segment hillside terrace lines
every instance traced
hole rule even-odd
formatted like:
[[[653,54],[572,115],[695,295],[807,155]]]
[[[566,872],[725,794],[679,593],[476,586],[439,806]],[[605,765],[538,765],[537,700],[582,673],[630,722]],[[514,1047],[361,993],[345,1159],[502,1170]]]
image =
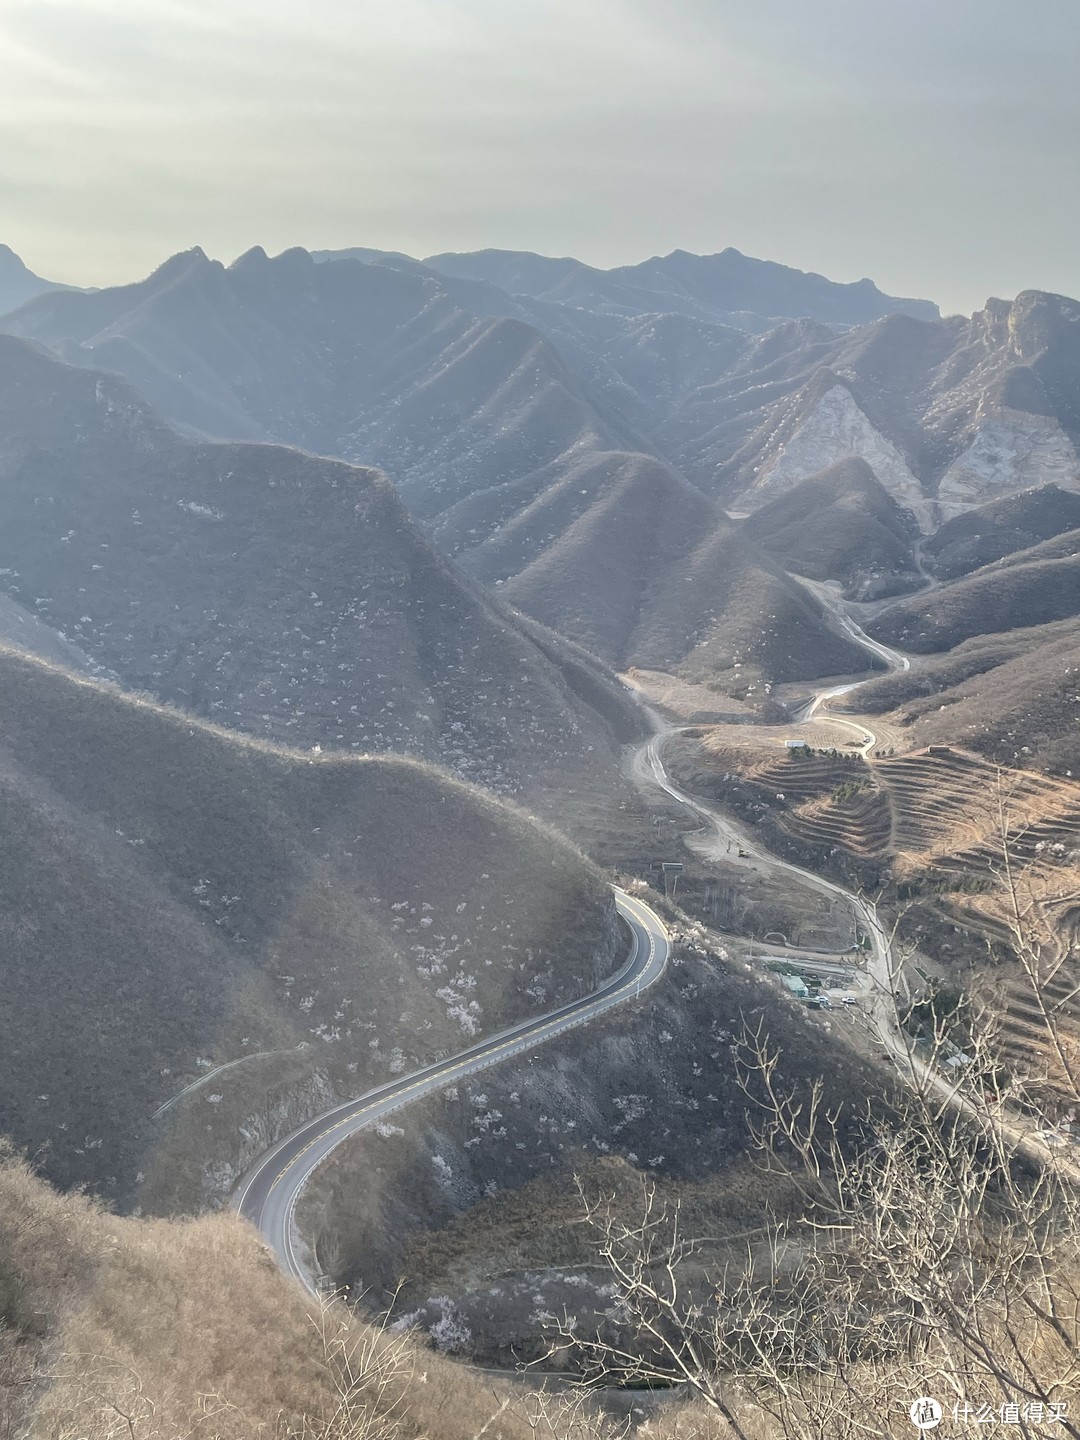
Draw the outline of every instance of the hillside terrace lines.
[[[893,758],[868,760],[841,749],[814,752],[766,750],[743,734],[742,744],[725,744],[727,727],[707,730],[695,755],[683,748],[679,770],[688,783],[707,778],[709,791],[797,842],[828,854],[839,851],[859,860],[892,855],[894,879],[929,892],[944,888],[953,915],[983,932],[1008,941],[1000,886],[987,884],[1003,870],[1002,832],[1008,840],[1009,861],[1021,898],[1031,910],[1047,953],[1062,954],[1080,927],[1080,784],[1025,771],[1008,770],[956,749],[934,756],[924,751]]]
[[[1045,1015],[1052,1015],[1069,1045],[1080,1027],[1080,964],[1076,949],[1080,930],[1080,785],[1033,773],[1003,770],[955,750],[945,757],[916,754],[876,763],[875,770],[892,793],[897,872],[918,875],[922,883],[995,881],[984,891],[949,895],[949,910],[959,923],[1013,948],[1011,899],[998,882],[1007,872],[1032,942],[1030,974],[1013,967],[1000,985],[998,1004],[1000,1054],[1007,1065],[1053,1086],[1060,1073],[1060,1060],[1049,1043]]]
[[[1006,1063],[1029,1075],[1042,1074],[1053,1083],[1061,1063],[1047,1045],[1047,1032],[1043,1006],[1064,1034],[1076,1035],[1080,1027],[1080,962],[1070,957],[1056,964],[1039,985],[1041,1004],[1027,978],[1013,980],[1006,986],[1002,997],[999,1042],[1001,1056]]]
[[[800,838],[829,847],[840,846],[856,854],[869,857],[883,854],[888,844],[891,817],[887,798],[872,785],[854,795],[840,800],[831,796],[809,802],[788,818],[797,819]]]
[[[1080,783],[996,766],[959,749],[868,759],[842,751],[778,751],[779,734],[759,731],[756,743],[748,727],[720,727],[684,731],[677,760],[681,780],[701,788],[756,824],[766,845],[783,853],[782,835],[817,852],[816,870],[844,856],[868,860],[891,853],[900,904],[911,899],[946,922],[986,938],[992,953],[1015,956],[1004,969],[983,966],[964,983],[979,1007],[987,1003],[1002,1062],[1043,1086],[1050,1106],[1061,1092],[1062,1059],[1049,1035],[1047,1016],[1056,1024],[1066,1056],[1080,1037]],[[1012,898],[1001,882],[1011,876],[1016,902],[1032,944],[1028,974],[1018,960],[1012,926]],[[698,739],[696,752],[686,742]]]
[[[751,770],[753,781],[784,797],[785,808],[778,813],[776,823],[799,840],[829,848],[840,846],[855,854],[869,856],[881,854],[889,843],[891,822],[888,798],[880,791],[869,767],[860,758],[821,754],[802,756],[788,754]]]
[[[1021,772],[994,766],[972,755],[954,750],[946,755],[913,754],[874,762],[874,772],[890,793],[894,816],[892,847],[904,865],[930,863],[942,868],[983,870],[1001,860],[1002,828],[1007,833],[1011,858],[1025,868],[1050,866],[1074,849],[1080,822],[1080,785],[1027,771]]]

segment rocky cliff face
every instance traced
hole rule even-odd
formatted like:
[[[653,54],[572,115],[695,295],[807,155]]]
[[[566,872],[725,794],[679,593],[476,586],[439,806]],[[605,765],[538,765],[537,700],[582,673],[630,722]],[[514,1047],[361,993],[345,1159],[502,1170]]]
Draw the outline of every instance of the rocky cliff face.
[[[822,353],[819,337],[801,349],[793,334],[784,377],[775,376],[772,387],[784,390],[760,411],[755,427],[718,471],[721,494],[737,509],[754,510],[790,490],[809,475],[854,456],[867,462],[890,495],[914,515],[924,533],[968,508],[1047,483],[1080,493],[1080,304],[1061,296],[1026,291],[1011,302],[992,300],[969,320],[952,319],[920,324],[900,315],[847,334]],[[754,387],[748,386],[743,406],[748,412]]]
[[[921,485],[898,447],[874,426],[860,407],[848,386],[837,380],[796,420],[790,438],[780,441],[762,464],[760,476],[733,502],[738,510],[755,510],[762,504],[794,489],[801,481],[853,456],[866,462],[887,492],[902,506],[914,513],[922,529],[932,528],[931,508]]]
[[[1053,483],[1066,490],[1080,491],[1080,463],[1075,446],[1055,416],[1033,414],[1001,406],[979,423],[968,447],[952,461],[939,482],[936,510],[942,522],[977,505],[1036,486]]]

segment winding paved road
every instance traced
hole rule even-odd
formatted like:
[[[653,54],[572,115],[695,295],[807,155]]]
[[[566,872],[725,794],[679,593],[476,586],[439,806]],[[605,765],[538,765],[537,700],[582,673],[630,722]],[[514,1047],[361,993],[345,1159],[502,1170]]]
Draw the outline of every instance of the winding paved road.
[[[800,577],[794,577],[814,595],[831,614],[841,632],[871,655],[884,662],[888,671],[893,672],[910,669],[910,660],[906,655],[873,639],[848,615],[841,609],[836,596],[827,585]],[[805,706],[792,717],[795,722],[804,723],[813,720],[819,708],[832,699],[849,694],[868,682],[864,680],[843,683],[823,689],[815,693]],[[843,726],[859,734],[861,741],[858,752],[865,760],[878,742],[878,737],[868,726],[833,715],[829,717],[831,724]]]
[[[319,1291],[309,1252],[295,1227],[295,1207],[304,1187],[317,1167],[346,1139],[396,1110],[473,1073],[528,1050],[636,995],[656,981],[666,968],[670,949],[667,931],[657,915],[641,901],[616,888],[616,905],[632,934],[630,955],[623,967],[597,991],[544,1016],[520,1022],[455,1055],[383,1085],[330,1110],[294,1131],[262,1156],[240,1181],[232,1207],[258,1227],[283,1269],[314,1295]]]
[[[872,902],[825,878],[778,858],[755,843],[737,825],[706,804],[674,787],[662,761],[662,748],[666,740],[682,727],[668,726],[646,706],[657,732],[635,753],[632,772],[702,818],[725,846],[724,860],[747,868],[780,870],[802,885],[842,898],[850,905],[870,942],[864,974],[867,1018],[874,1033],[903,1076],[944,1103],[976,1114],[983,1122],[992,1123],[1015,1148],[1037,1164],[1046,1164],[1046,1146],[1039,1147],[1037,1132],[1019,1116],[998,1113],[988,1122],[989,1109],[962,1092],[962,1078],[952,1081],[915,1055],[912,1041],[899,1024],[893,986],[903,983],[892,957],[891,940]],[[823,587],[804,581],[831,610],[847,635],[883,661],[892,672],[911,668],[907,656],[875,641],[837,607],[835,597]],[[794,719],[812,723],[819,708],[838,695],[850,694],[874,676],[824,689],[816,693]],[[861,751],[865,758],[878,739],[865,724],[839,721],[867,735]],[[1080,1184],[1080,1167],[1059,1155],[1058,1168]],[[839,717],[829,716],[829,724],[838,723]]]
[[[639,749],[633,760],[633,773],[700,817],[725,847],[721,857],[728,863],[759,870],[781,871],[800,885],[846,902],[869,943],[864,974],[868,1018],[884,1047],[908,1070],[924,1070],[914,1058],[897,1022],[893,990],[896,980],[889,936],[872,901],[809,870],[783,860],[762,848],[739,825],[698,799],[679,790],[672,782],[663,764],[662,749],[667,739],[681,727],[665,725],[658,715],[646,706],[657,732]],[[830,610],[842,631],[893,671],[910,669],[909,658],[873,640],[839,608],[835,596],[823,585],[802,581]],[[793,719],[801,723],[813,721],[818,710],[832,698],[851,693],[875,676],[849,682],[818,690]],[[868,726],[830,716],[829,724],[842,723],[860,733],[864,758],[878,741]],[[925,1074],[936,1089],[940,1077]]]
[[[616,889],[616,903],[632,934],[631,954],[621,970],[594,993],[544,1016],[519,1023],[453,1056],[381,1086],[336,1107],[299,1128],[268,1151],[242,1179],[234,1197],[234,1209],[257,1225],[282,1267],[313,1295],[319,1292],[309,1251],[296,1229],[295,1212],[298,1199],[315,1169],[346,1139],[398,1109],[463,1077],[530,1049],[628,999],[656,981],[666,968],[669,952],[668,932],[654,912],[641,901]],[[915,1059],[897,1023],[892,988],[894,982],[890,940],[872,902],[815,873],[782,860],[762,849],[731,821],[706,804],[676,788],[663,765],[662,746],[678,727],[667,726],[645,705],[657,731],[634,755],[633,773],[697,815],[725,846],[726,859],[734,863],[783,871],[798,884],[847,902],[869,941],[866,974],[869,1016],[882,1044],[909,1074],[918,1075],[946,1098],[956,1094],[948,1082]],[[909,669],[909,658],[869,638],[820,586],[808,585],[830,608],[843,632],[894,670]],[[821,705],[857,689],[865,680],[844,683],[818,691],[795,718],[801,722],[812,721]],[[839,720],[861,734],[864,757],[877,742],[868,725]]]

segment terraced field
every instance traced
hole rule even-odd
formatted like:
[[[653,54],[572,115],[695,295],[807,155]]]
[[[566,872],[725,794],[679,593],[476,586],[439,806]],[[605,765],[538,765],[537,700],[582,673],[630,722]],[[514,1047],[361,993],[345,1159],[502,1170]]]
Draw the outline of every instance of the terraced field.
[[[889,793],[893,818],[891,842],[898,879],[918,873],[963,879],[1012,880],[1025,913],[1039,924],[1037,940],[1043,946],[1060,947],[1071,938],[1080,909],[1080,784],[1030,772],[1004,769],[958,750],[944,755],[914,754],[873,763],[874,775]],[[988,892],[988,915],[1002,907],[1005,891],[1001,885]]]
[[[787,755],[752,767],[747,777],[765,792],[784,799],[775,819],[782,829],[804,843],[831,849],[838,847],[854,855],[870,857],[886,852],[891,834],[891,815],[888,794],[878,783],[872,768],[859,757],[838,758],[827,754]]]
[[[1017,964],[987,998],[999,1016],[1001,1057],[1012,1066],[1054,1084],[1080,1037],[1080,785],[1031,772],[1000,769],[962,751],[944,755],[914,754],[875,763],[874,772],[890,795],[893,818],[892,846],[897,880],[916,878],[935,889],[942,880],[951,888],[938,901],[965,927],[1005,941],[1016,952],[1013,924],[1021,920],[1028,942]],[[1052,1028],[1057,1030],[1062,1048],[1048,1042]]]
[[[869,860],[891,856],[894,883],[947,921],[1015,949],[1012,925],[1020,917],[1031,943],[1020,964],[977,972],[976,989],[998,1016],[1002,1059],[1052,1083],[1065,1061],[1048,1042],[1047,1017],[1059,1023],[1066,1047],[1075,1046],[1080,1060],[1080,783],[991,765],[982,758],[954,748],[870,760],[842,751],[784,751],[776,734],[743,735],[733,745],[731,726],[696,731],[676,748],[675,765],[682,782],[702,788],[773,833],[773,844],[784,834],[824,856]]]
[[[1066,1065],[1073,1075],[1077,1075],[1080,1058],[1080,966],[1073,957],[1065,957],[1035,985],[1026,980],[1009,984],[1001,997],[999,1046],[1002,1059],[1013,1068],[1032,1078],[1042,1079],[1051,1091],[1061,1082]],[[1048,1042],[1049,1021],[1059,1036],[1061,1052]]]

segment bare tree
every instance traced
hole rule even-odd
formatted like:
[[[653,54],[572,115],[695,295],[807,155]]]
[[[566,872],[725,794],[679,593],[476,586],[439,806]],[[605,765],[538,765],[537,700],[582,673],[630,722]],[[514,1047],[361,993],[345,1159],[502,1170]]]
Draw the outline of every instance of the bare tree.
[[[956,1016],[936,1016],[930,1036],[890,1047],[906,1071],[894,1097],[860,1118],[828,1112],[821,1084],[795,1088],[782,1083],[780,1058],[761,1031],[743,1034],[737,1060],[761,1172],[796,1188],[798,1204],[771,1224],[766,1239],[709,1266],[682,1232],[678,1207],[665,1207],[647,1182],[634,1216],[610,1196],[581,1194],[585,1212],[615,1286],[616,1303],[598,1331],[567,1317],[558,1336],[588,1378],[676,1386],[715,1418],[716,1434],[746,1440],[760,1435],[839,1440],[910,1433],[912,1402],[929,1395],[959,1421],[999,1420],[1017,1435],[1080,1435],[1080,1415],[1067,1413],[1080,1394],[1080,1172],[1069,1142],[1050,1147],[1042,1095],[1029,1093],[1024,1078],[1004,1076],[990,1018],[968,1007],[961,1051],[950,1031]],[[1060,1009],[1042,1004],[1057,1094],[1080,1103]],[[1006,870],[1020,964],[1038,988],[1041,952],[1017,886]]]

